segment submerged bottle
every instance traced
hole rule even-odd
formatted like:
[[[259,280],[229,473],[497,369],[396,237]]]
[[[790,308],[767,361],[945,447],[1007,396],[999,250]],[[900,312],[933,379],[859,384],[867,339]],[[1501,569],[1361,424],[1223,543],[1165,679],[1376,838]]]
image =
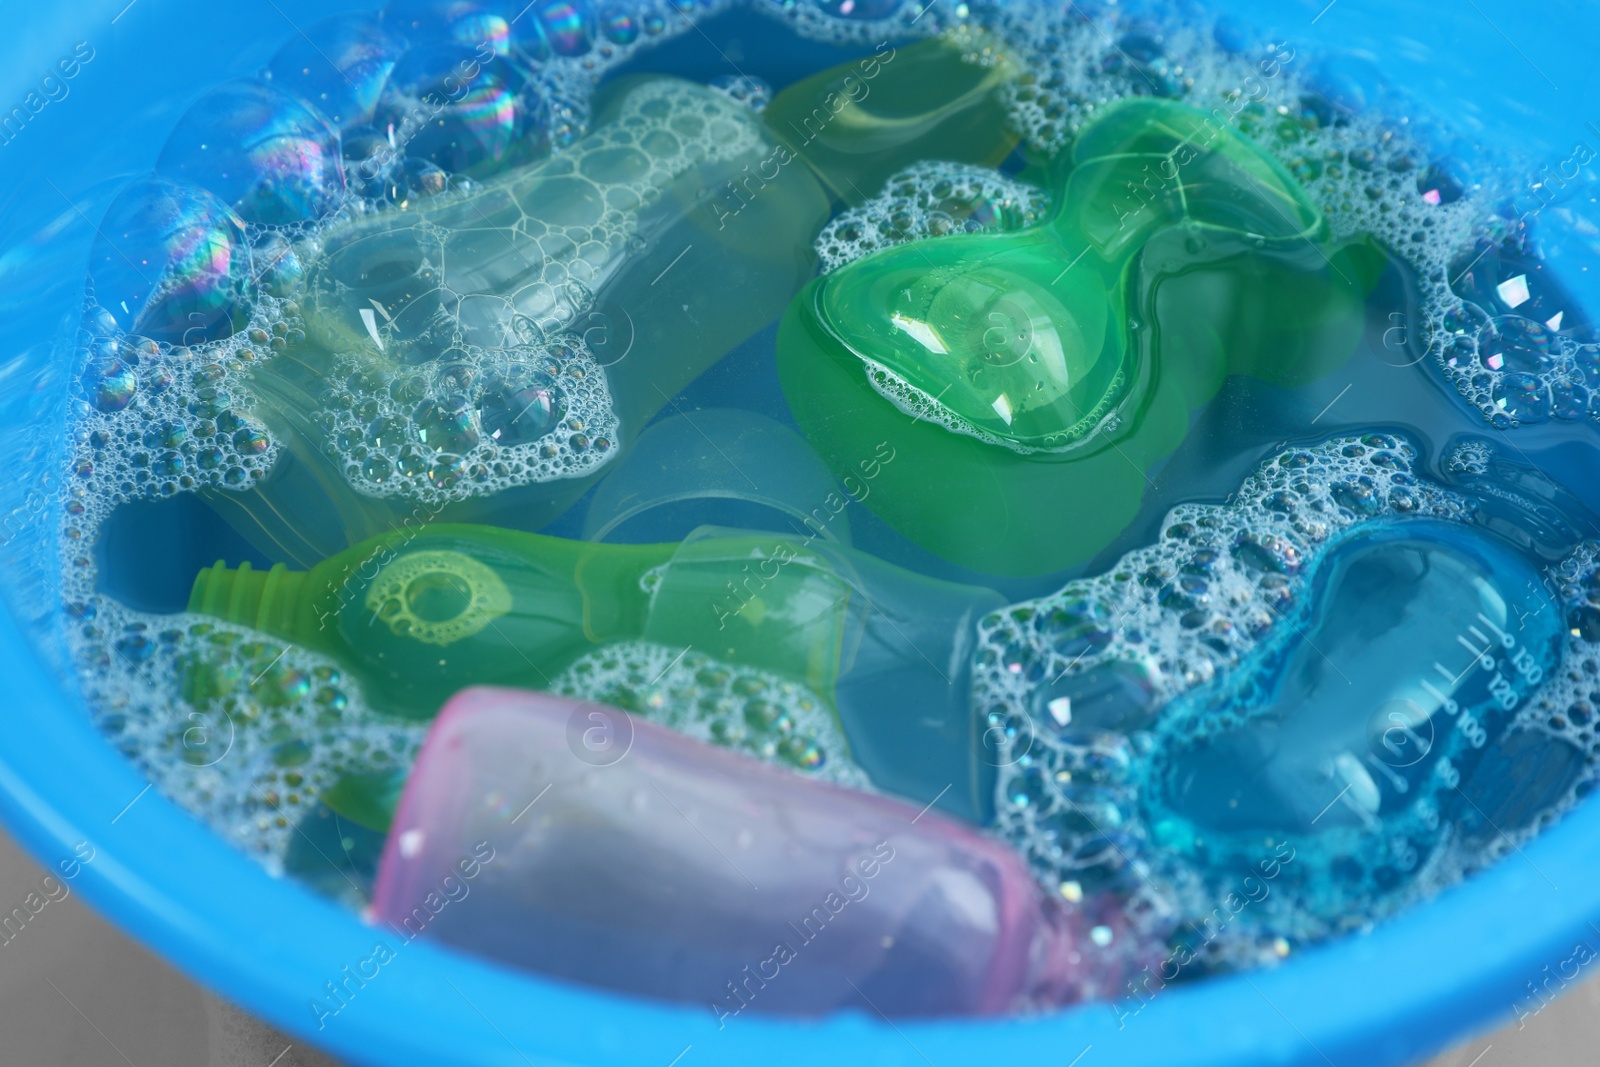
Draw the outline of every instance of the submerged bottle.
[[[814,1015],[851,1008],[887,1016],[990,1015],[1105,996],[1155,955],[1109,898],[1071,906],[1044,896],[1016,852],[956,822],[893,800],[829,786],[705,745],[613,709],[544,695],[474,687],[453,699],[432,728],[398,809],[374,890],[373,914],[408,939],[420,934],[518,966],[607,989],[708,1005],[721,1027],[744,1012]],[[601,758],[583,744],[584,730],[613,729],[619,739]]]
[[[1298,858],[1289,875],[1298,908],[1336,926],[1370,921],[1377,903],[1428,871],[1441,847],[1457,834],[1471,840],[1521,832],[1537,813],[1560,802],[1571,748],[1562,739],[1519,723],[1518,711],[1558,666],[1567,623],[1536,569],[1502,540],[1467,526],[1428,519],[1408,519],[1361,526],[1325,549],[1303,602],[1226,678],[1179,698],[1165,709],[1155,729],[1152,762],[1138,789],[1155,843],[1203,869],[1230,872],[1276,842],[1292,842]]]
[[[575,541],[484,526],[436,524],[372,538],[306,571],[229,569],[221,562],[197,576],[188,608],[258,629],[333,657],[358,678],[374,707],[411,718],[431,718],[453,693],[473,683],[548,689],[586,669],[592,678],[615,674],[640,641],[680,656],[707,657],[712,675],[742,667],[793,680],[835,710],[852,758],[878,786],[983,822],[992,808],[993,772],[968,700],[969,663],[976,620],[1005,603],[996,592],[928,579],[819,538],[703,529],[679,545],[618,545]],[[741,708],[708,707],[712,735],[732,745],[754,730],[788,740],[794,710],[734,678],[705,684],[749,699]],[[802,768],[816,763],[804,745],[777,753]],[[648,713],[647,686],[635,686],[629,700]]]
[[[1010,124],[1001,89],[1016,75],[1015,63],[991,41],[981,39],[969,48],[957,41],[938,38],[896,48],[884,43],[866,58],[820,72],[782,90],[763,111],[764,122],[785,150],[774,158],[781,165],[792,152],[814,170],[835,196],[855,204],[878,192],[886,178],[908,164],[928,159],[997,165],[1020,140]],[[741,182],[735,191],[742,196],[749,191]]]
[[[780,327],[777,358],[786,396],[807,439],[838,469],[869,442],[890,437],[910,459],[890,470],[867,505],[913,542],[977,571],[1015,576],[1045,574],[1091,558],[1125,527],[1140,506],[1151,468],[1180,445],[1194,409],[1211,399],[1230,373],[1291,387],[1326,373],[1353,352],[1364,328],[1363,299],[1383,261],[1367,243],[1334,244],[1318,208],[1282,166],[1242,135],[1185,104],[1142,99],[1109,106],[1051,166],[1048,180],[1055,210],[1044,223],[1014,232],[958,235],[883,249],[819,277],[794,300]]]
[[[247,493],[212,493],[212,505],[269,554],[307,565],[415,515],[539,528],[557,517],[605,470],[671,396],[777,315],[816,268],[810,241],[827,217],[827,197],[804,167],[783,168],[735,220],[718,219],[710,192],[769,154],[775,146],[752,110],[711,89],[672,78],[620,78],[597,97],[595,130],[560,154],[476,185],[358,215],[299,247],[305,339],[249,371],[254,414],[288,449],[271,475]]]

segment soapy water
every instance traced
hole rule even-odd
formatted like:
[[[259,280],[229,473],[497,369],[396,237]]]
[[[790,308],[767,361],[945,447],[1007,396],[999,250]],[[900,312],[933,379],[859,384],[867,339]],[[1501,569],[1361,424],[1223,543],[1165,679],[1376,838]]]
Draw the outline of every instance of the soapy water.
[[[625,120],[591,129],[590,97],[607,73],[735,4],[610,7],[592,20],[543,4],[524,22],[491,13],[451,22],[423,4],[392,5],[380,31],[335,27],[359,76],[296,84],[293,63],[278,63],[250,113],[205,97],[152,178],[128,187],[102,228],[143,243],[139,266],[108,243],[94,252],[88,304],[74,346],[80,381],[62,518],[62,589],[72,650],[95,721],[162,791],[276,871],[298,823],[342,773],[403,770],[423,729],[385,716],[332,661],[213,619],[136,612],[99,592],[91,545],[114,508],[189,492],[242,492],[266,478],[286,449],[257,412],[273,403],[256,371],[320,342],[333,352],[314,440],[357,493],[442,504],[603,469],[619,438],[605,355],[585,332],[599,280],[629,254],[631,204],[705,158],[747,152],[770,88],[741,74],[716,83],[725,112],[668,87],[624,106],[681,109],[689,125],[673,145],[632,144]],[[1152,938],[1215,902],[1220,874],[1156,845],[1145,807],[1163,710],[1230,679],[1297,616],[1319,563],[1355,534],[1413,520],[1470,525],[1478,501],[1427,476],[1417,444],[1389,431],[1297,444],[1268,458],[1228,504],[1182,504],[1161,522],[1159,537],[1098,573],[980,620],[971,701],[997,774],[995,833],[1019,848],[1052,894],[1116,890]],[[1039,7],[788,0],[762,6],[807,39],[857,45],[948,33],[982,63],[1004,48],[1025,72],[1004,90],[1013,126],[1034,153],[1058,151],[1103,104],[1135,94],[1175,97],[1209,110],[1268,149],[1309,190],[1339,237],[1370,233],[1405,262],[1420,288],[1423,362],[1496,432],[1547,421],[1600,419],[1600,351],[1556,292],[1520,265],[1534,254],[1526,230],[1494,213],[1500,187],[1456,178],[1421,142],[1313,85],[1307,60],[1289,42],[1248,49],[1228,26],[1155,22],[1110,11],[1089,18]],[[552,681],[553,690],[652,715],[698,737],[855,787],[867,786],[823,700],[783,678],[640,642],[591,652]],[[1516,829],[1484,836],[1440,829],[1400,888],[1380,885],[1381,856],[1351,877],[1367,923],[1469,873],[1557,818],[1588,786],[1597,745],[1600,548],[1586,541],[1544,566],[1542,579],[1564,621],[1559,667],[1521,690],[1505,735],[1534,732],[1570,748],[1574,769]],[[1049,211],[1048,194],[1015,173],[927,160],[894,176],[879,196],[837,213],[815,240],[823,271],[906,241],[1025,227]],[[1344,925],[1278,893],[1210,946],[1215,964],[1255,964]],[[512,166],[587,186],[609,212],[550,226],[517,204]],[[221,189],[183,155],[194,128],[249,144]],[[479,299],[499,289],[470,283],[503,244],[535,272],[523,300]],[[1457,445],[1442,466],[1461,476],[1488,474],[1498,449],[1477,438]],[[358,262],[362,248],[401,241],[409,256],[396,272]],[[436,113],[426,86],[455,74],[471,91]],[[421,33],[455,44],[408,60],[400,36]],[[597,178],[584,173],[632,150],[650,160]],[[396,144],[381,129],[418,132],[423,116],[446,132]],[[351,284],[352,276],[397,286],[398,302]]]
[[[1353,533],[1406,520],[1472,521],[1474,501],[1415,475],[1416,449],[1398,435],[1376,434],[1287,451],[1265,462],[1227,505],[1181,505],[1166,517],[1157,543],[1126,554],[1104,573],[982,619],[973,694],[999,766],[997,830],[1025,850],[1042,880],[1074,895],[1087,883],[1111,881],[1134,898],[1151,929],[1169,929],[1176,917],[1205,913],[1242,864],[1219,864],[1212,875],[1205,867],[1173,861],[1170,849],[1155,847],[1139,811],[1156,785],[1151,767],[1165,734],[1200,740],[1238,724],[1240,699],[1220,703],[1174,726],[1180,696],[1232,677],[1242,662],[1273,634],[1319,646],[1297,616],[1315,563]],[[1281,895],[1253,911],[1250,930],[1237,929],[1209,949],[1230,963],[1257,962],[1282,954],[1278,941],[1312,942],[1351,925],[1367,925],[1515,846],[1512,835],[1455,841],[1434,812],[1422,854],[1405,862],[1412,879],[1401,892],[1373,884],[1391,843],[1410,849],[1403,836],[1361,849],[1318,838],[1309,826],[1295,843],[1302,870],[1319,862],[1312,840],[1349,863],[1368,863],[1325,914],[1312,910],[1303,896],[1287,904]],[[1565,643],[1562,668],[1533,693],[1519,692],[1514,728],[1542,731],[1569,743],[1575,758],[1594,760],[1590,684],[1598,662],[1588,634],[1575,627]],[[1545,621],[1559,625],[1591,593],[1597,545],[1587,541],[1540,579],[1560,600]],[[1340,800],[1338,781],[1366,781],[1403,762],[1376,750],[1376,770],[1331,771],[1327,799]],[[1537,824],[1554,817],[1582,788],[1575,776],[1559,787]],[[1445,633],[1458,623],[1444,615],[1429,622]],[[1269,849],[1278,842],[1268,837],[1253,844]],[[1519,837],[1534,827],[1510,826]],[[1327,659],[1330,678],[1341,666]]]
[[[768,672],[727,666],[704,654],[642,641],[627,641],[604,647],[579,659],[550,681],[550,691],[610,705],[664,724],[696,738],[812,774],[821,779],[857,789],[871,789],[870,779],[844,755],[848,747],[825,701],[798,684]]]

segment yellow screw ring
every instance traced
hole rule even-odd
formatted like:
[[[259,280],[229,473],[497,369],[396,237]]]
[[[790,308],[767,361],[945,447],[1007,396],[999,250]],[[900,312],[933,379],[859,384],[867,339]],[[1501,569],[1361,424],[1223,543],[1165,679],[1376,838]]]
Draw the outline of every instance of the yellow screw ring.
[[[386,565],[372,581],[365,599],[366,607],[396,635],[444,647],[480,632],[496,618],[509,612],[513,600],[504,582],[490,567],[463,553],[447,550],[426,550],[406,554]]]

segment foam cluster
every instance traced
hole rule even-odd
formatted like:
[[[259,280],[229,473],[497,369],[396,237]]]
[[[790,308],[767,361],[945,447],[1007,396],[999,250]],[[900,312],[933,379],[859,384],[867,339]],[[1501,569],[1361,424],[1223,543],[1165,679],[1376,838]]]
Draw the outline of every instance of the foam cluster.
[[[1600,757],[1600,666],[1600,544],[1587,540],[1573,554],[1546,573],[1545,586],[1555,595],[1566,615],[1567,635],[1560,668],[1530,705],[1529,725],[1567,741],[1583,754],[1588,779]],[[1544,814],[1540,826],[1557,818],[1565,805]]]
[[[1445,469],[1454,473],[1480,475],[1488,472],[1493,458],[1493,450],[1490,443],[1480,438],[1469,438],[1454,445],[1445,456]]]
[[[824,274],[875,252],[907,242],[962,233],[1005,232],[1021,229],[1039,222],[1049,210],[1049,196],[1045,190],[992,169],[954,162],[926,161],[913,164],[891,176],[878,196],[836,215],[818,235],[815,245]]]
[[[77,447],[72,474],[84,491],[72,495],[97,501],[100,513],[119,502],[168,496],[202,487],[245,489],[270,470],[277,455],[277,444],[253,412],[254,398],[247,379],[250,368],[305,340],[297,304],[292,300],[262,302],[246,329],[226,341],[193,346],[177,345],[119,332],[91,309],[80,332],[77,356],[82,394],[74,427]]]
[[[206,617],[185,614],[158,616],[131,611],[102,596],[69,604],[74,649],[89,707],[106,738],[143,771],[165,796],[202,818],[219,834],[277,873],[299,822],[316,806],[318,797],[345,773],[383,773],[409,767],[426,727],[377,715],[335,664],[302,648]]]
[[[452,345],[535,343],[583,326],[579,317],[592,305],[594,291],[614,273],[624,256],[641,247],[640,218],[676,180],[702,164],[733,159],[759,150],[764,144],[759,126],[745,108],[728,98],[679,81],[659,80],[628,92],[614,119],[550,160],[465,196],[445,199],[424,210],[362,218],[325,234],[326,256],[313,277],[309,305],[318,337],[331,349],[358,348],[377,358],[434,358]]]
[[[766,671],[728,664],[693,650],[676,649],[645,640],[611,644],[581,657],[550,682],[553,692],[608,704],[645,717],[696,738],[852,788],[871,790],[869,778],[849,757],[846,741],[828,704],[804,686]]]
[[[641,242],[642,216],[690,169],[753,152],[763,143],[756,122],[738,102],[673,82],[658,82],[630,91],[614,121],[529,172],[419,212],[360,219],[326,235],[326,258],[314,273],[308,305],[317,338],[337,355],[322,399],[328,452],[355,488],[368,494],[444,502],[531,483],[582,476],[611,458],[619,426],[605,372],[585,341],[594,295]]]
[[[762,113],[772,98],[773,90],[766,80],[743,74],[717,76],[709,83],[710,87],[719,91],[758,114]]]
[[[580,476],[602,465],[613,453],[618,426],[604,372],[579,337],[506,348],[454,347],[443,358],[378,376],[364,357],[348,354],[336,359],[322,400],[326,435],[350,485],[369,496],[402,496],[435,504],[487,494],[525,484]]]

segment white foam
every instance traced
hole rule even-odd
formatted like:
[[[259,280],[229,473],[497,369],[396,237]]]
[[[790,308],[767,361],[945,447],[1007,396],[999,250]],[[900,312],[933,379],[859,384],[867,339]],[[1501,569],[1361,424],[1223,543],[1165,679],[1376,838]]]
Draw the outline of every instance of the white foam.
[[[280,871],[296,825],[346,769],[364,772],[409,767],[426,726],[375,714],[335,663],[281,640],[199,615],[154,615],[132,611],[97,595],[75,605],[72,638],[90,711],[110,742],[140,768],[166,797],[202,818],[215,831],[273,871]]]
[[[551,691],[624,708],[695,738],[725,747],[844,786],[871,791],[870,779],[850,758],[844,736],[828,704],[805,686],[769,672],[722,662],[701,653],[643,641],[611,643],[583,656],[551,680]]]
[[[989,168],[953,162],[920,161],[890,176],[879,195],[838,214],[823,229],[814,242],[824,274],[877,251],[911,241],[975,232],[1005,232],[1031,226],[1047,215],[1050,199],[1047,191]]]

